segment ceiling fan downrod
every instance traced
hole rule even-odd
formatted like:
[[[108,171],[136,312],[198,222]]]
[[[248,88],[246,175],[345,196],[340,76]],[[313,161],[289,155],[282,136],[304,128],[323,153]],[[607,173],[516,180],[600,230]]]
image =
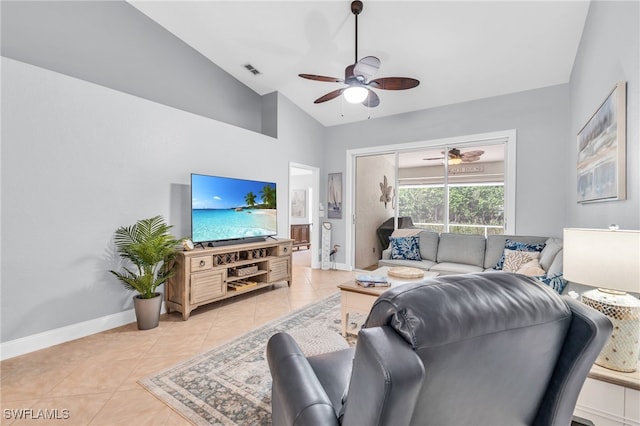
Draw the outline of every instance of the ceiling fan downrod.
[[[359,0],[354,0],[351,4],[351,10],[355,17],[355,55],[354,64],[358,62],[358,15],[362,12],[363,8],[363,3]]]

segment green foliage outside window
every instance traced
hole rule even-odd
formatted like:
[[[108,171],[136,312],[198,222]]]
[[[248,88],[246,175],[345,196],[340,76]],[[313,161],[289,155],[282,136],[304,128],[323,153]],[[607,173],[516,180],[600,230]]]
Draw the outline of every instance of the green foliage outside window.
[[[500,228],[488,228],[487,233],[492,234],[499,234],[504,232],[504,186],[500,185],[486,186],[449,186],[449,232],[472,234],[485,234],[484,226],[497,226]],[[422,227],[439,232],[444,231],[444,187],[400,187],[399,192],[399,216],[410,216],[415,224],[429,224]],[[459,225],[477,225],[471,227]]]

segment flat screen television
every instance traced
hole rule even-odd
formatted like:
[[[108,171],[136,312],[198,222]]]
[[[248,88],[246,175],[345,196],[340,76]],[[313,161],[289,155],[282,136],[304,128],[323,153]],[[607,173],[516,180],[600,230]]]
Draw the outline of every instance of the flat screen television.
[[[211,243],[244,239],[259,240],[271,236],[277,235],[276,190],[276,184],[272,182],[267,182],[198,174],[191,174],[191,234],[193,243]]]

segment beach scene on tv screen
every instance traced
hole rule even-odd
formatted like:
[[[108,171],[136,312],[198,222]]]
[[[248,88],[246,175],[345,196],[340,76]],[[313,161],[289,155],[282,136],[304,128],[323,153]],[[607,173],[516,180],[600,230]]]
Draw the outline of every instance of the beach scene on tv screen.
[[[276,187],[273,183],[200,175],[192,175],[192,241],[197,242],[202,242],[276,235],[277,231],[276,198]]]

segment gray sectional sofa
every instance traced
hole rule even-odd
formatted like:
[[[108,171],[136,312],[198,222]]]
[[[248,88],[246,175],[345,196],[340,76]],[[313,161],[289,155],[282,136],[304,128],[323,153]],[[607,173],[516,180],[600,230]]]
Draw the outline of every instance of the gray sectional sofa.
[[[378,262],[378,266],[407,266],[435,272],[441,275],[482,272],[492,270],[500,260],[505,250],[505,243],[509,240],[529,244],[545,244],[539,258],[539,264],[548,276],[562,274],[562,240],[558,238],[533,236],[499,235],[487,236],[447,233],[439,234],[435,232],[423,230],[418,233],[419,241],[420,260],[392,259],[390,246],[382,252],[382,258]]]

